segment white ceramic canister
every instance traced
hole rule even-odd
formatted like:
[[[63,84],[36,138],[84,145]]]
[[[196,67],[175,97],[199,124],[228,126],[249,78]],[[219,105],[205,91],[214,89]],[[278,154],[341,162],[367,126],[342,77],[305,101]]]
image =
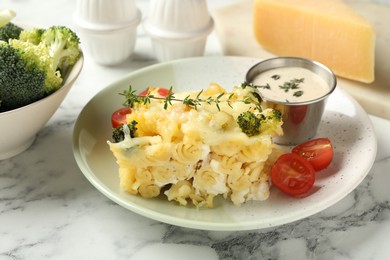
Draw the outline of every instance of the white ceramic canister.
[[[214,22],[207,9],[207,4],[205,0],[151,0],[148,16],[143,20],[143,27],[145,31],[151,38],[154,51],[156,56],[159,61],[164,61],[195,56],[203,56],[206,42],[208,36],[214,28]]]
[[[137,27],[141,20],[141,12],[136,6],[134,0],[77,0],[76,9],[74,15],[74,20],[80,30],[80,35],[81,43],[97,63],[104,65],[115,65],[123,62],[129,58],[133,52],[135,47]]]

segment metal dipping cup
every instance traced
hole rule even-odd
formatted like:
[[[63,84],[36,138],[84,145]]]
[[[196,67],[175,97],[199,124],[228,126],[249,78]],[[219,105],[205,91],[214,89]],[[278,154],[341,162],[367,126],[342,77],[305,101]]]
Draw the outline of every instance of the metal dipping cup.
[[[268,70],[284,67],[299,67],[307,69],[313,72],[325,80],[329,87],[329,91],[324,95],[312,100],[301,102],[286,102],[268,99],[258,91],[258,93],[264,101],[263,106],[266,108],[271,108],[279,110],[282,114],[283,123],[282,128],[284,133],[283,136],[278,136],[274,138],[274,143],[282,145],[296,145],[312,139],[316,135],[319,124],[321,120],[328,96],[333,92],[336,87],[337,83],[336,77],[332,71],[321,63],[308,59],[293,57],[278,57],[261,61],[250,68],[246,75],[246,82],[253,83],[256,76]]]

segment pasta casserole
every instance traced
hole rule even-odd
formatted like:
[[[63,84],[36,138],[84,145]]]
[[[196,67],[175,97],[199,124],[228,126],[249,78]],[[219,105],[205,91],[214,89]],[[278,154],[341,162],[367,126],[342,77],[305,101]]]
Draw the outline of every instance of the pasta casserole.
[[[159,94],[159,88],[149,88],[148,98],[143,101],[132,104],[131,110],[126,119],[127,124],[123,125],[124,138],[118,142],[108,141],[109,146],[119,166],[120,187],[126,192],[148,198],[163,196],[184,206],[192,203],[198,207],[214,207],[214,198],[220,196],[231,201],[237,206],[247,201],[254,200],[261,201],[269,198],[270,180],[269,172],[273,163],[280,154],[275,148],[271,138],[282,133],[280,117],[275,117],[275,109],[261,109],[260,102],[254,94],[253,89],[236,86],[230,92],[215,83],[211,83],[207,90],[172,94],[168,100]],[[247,134],[239,124],[241,116],[249,111],[262,121],[257,126],[258,134]],[[132,130],[128,126],[135,126]]]

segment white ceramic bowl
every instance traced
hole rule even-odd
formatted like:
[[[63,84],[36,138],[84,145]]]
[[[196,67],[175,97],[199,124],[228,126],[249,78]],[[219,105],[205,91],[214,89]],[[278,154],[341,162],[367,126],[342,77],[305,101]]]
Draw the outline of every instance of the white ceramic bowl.
[[[160,61],[164,61],[195,56],[203,56],[206,42],[208,36],[214,28],[214,22],[207,9],[207,4],[205,0],[152,0],[150,3],[149,15],[143,20],[143,27],[145,31],[151,38],[153,47],[156,57]]]
[[[141,19],[141,12],[136,6],[134,0],[77,0],[76,9],[73,17],[75,22],[79,29],[80,38],[85,50],[89,52],[96,63],[103,65],[116,65],[123,62],[130,57],[134,50],[136,39],[136,31]]]
[[[66,77],[62,87],[58,90],[50,95],[40,100],[25,106],[12,110],[0,113],[0,160],[6,159],[14,156],[26,150],[34,141],[38,132],[48,121],[58,108],[76,80],[82,69],[84,60],[82,52],[80,58]]]

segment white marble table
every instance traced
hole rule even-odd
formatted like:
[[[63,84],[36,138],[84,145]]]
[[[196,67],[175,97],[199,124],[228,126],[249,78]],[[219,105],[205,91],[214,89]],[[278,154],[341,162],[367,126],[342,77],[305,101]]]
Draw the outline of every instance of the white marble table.
[[[81,76],[59,109],[39,134],[34,144],[25,152],[13,158],[0,161],[0,260],[11,259],[388,259],[390,255],[390,164],[390,121],[371,116],[378,139],[378,152],[374,165],[366,178],[352,193],[335,205],[318,214],[293,223],[270,229],[236,232],[221,232],[194,230],[169,225],[142,217],[115,204],[94,188],[81,173],[73,157],[71,140],[74,123],[83,106],[100,90],[115,80],[132,71],[155,63],[149,40],[140,30],[134,55],[131,60],[115,67],[98,66],[85,52],[85,63]],[[13,8],[18,14],[17,20],[43,25],[62,24],[74,28],[72,17],[75,0],[26,0],[22,1],[1,0],[0,8]],[[209,40],[205,55],[222,55],[216,38],[213,34]],[[233,1],[209,0],[210,9]],[[137,5],[146,13],[147,1],[138,1]]]

